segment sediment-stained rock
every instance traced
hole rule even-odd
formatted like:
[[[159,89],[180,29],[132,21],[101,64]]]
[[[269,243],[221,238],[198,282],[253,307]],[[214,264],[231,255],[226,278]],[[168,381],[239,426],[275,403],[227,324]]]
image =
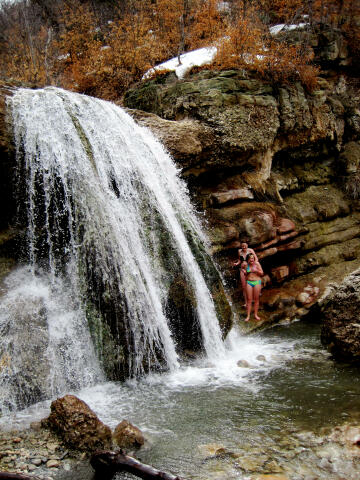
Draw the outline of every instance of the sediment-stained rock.
[[[112,436],[110,428],[102,423],[86,403],[72,395],[67,395],[52,402],[50,416],[43,421],[43,425],[60,435],[65,443],[73,449],[85,451],[90,454],[97,449],[104,449],[111,448],[112,440]]]
[[[123,420],[122,422],[118,424],[113,433],[113,438],[115,442],[119,447],[127,449],[128,448],[138,448],[144,445],[145,440],[144,436],[139,428],[133,425],[127,420]]]
[[[155,115],[159,116],[159,125],[165,119],[186,129],[187,122],[195,122],[206,130],[206,147],[193,147],[191,127],[186,155],[182,154],[177,143],[167,148],[173,152],[200,208],[205,209],[211,250],[225,277],[235,308],[239,307],[240,318],[242,313],[237,270],[232,265],[241,241],[247,241],[256,251],[265,271],[266,287],[261,298],[262,316],[265,323],[294,318],[309,314],[329,282],[342,280],[346,274],[360,266],[360,220],[358,203],[349,196],[357,188],[354,182],[347,188],[347,181],[358,171],[360,146],[358,129],[359,95],[355,79],[334,73],[319,79],[318,89],[310,93],[299,83],[275,87],[233,70],[224,72],[201,71],[182,80],[154,80],[128,92],[125,101],[129,107],[142,108],[154,114],[151,127],[156,134]],[[318,43],[317,37],[312,40],[321,61],[342,62],[344,52],[339,48],[332,50],[338,39],[329,34]],[[136,120],[146,124],[149,113],[135,112]],[[320,291],[310,294],[303,291],[310,285]],[[290,300],[273,302],[276,295]],[[294,302],[307,294],[307,300]],[[182,131],[182,138],[186,138],[186,132]]]
[[[322,326],[321,339],[335,358],[340,360],[353,362],[360,365],[360,325],[359,321],[360,299],[360,268],[345,278],[343,282],[336,288],[329,295],[324,301],[321,310]]]

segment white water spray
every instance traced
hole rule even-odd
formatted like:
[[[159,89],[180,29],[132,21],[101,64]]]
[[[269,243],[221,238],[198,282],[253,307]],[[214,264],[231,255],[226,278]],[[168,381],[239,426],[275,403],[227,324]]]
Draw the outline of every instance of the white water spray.
[[[161,145],[148,130],[140,127],[120,108],[111,103],[50,87],[40,90],[19,89],[8,101],[12,113],[20,176],[26,171],[26,179],[19,179],[19,195],[25,201],[27,214],[29,261],[34,274],[41,268],[48,271],[54,288],[58,277],[72,291],[75,302],[86,309],[85,294],[91,294],[98,284],[103,290],[97,303],[107,305],[107,297],[115,296],[126,322],[122,332],[130,345],[129,374],[136,375],[143,373],[144,367],[162,358],[169,370],[178,368],[178,357],[166,314],[165,304],[171,278],[162,257],[165,242],[173,253],[172,263],[177,264],[194,293],[197,316],[200,327],[204,349],[209,357],[215,358],[224,355],[224,348],[212,298],[187,239],[189,235],[201,244],[206,242],[188,197],[185,185],[179,178],[176,167]],[[89,277],[93,280],[89,286],[85,279]]]

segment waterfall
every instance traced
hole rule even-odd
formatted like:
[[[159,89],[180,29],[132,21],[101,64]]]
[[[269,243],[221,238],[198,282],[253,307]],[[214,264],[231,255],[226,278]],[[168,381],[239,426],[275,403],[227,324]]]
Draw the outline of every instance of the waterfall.
[[[22,267],[11,273],[6,279],[5,286],[7,292],[0,301],[0,411],[13,410],[40,400],[51,398],[70,391],[78,390],[89,385],[104,381],[104,376],[99,366],[89,333],[85,316],[79,304],[60,278],[50,280],[48,275],[44,274],[35,276],[28,267]]]
[[[224,348],[214,303],[203,275],[207,261],[204,246],[206,242],[200,223],[190,203],[186,187],[179,177],[177,168],[162,146],[147,129],[138,126],[126,112],[112,103],[55,88],[50,87],[40,90],[18,89],[8,102],[13,124],[17,158],[17,196],[19,200],[19,223],[27,224],[26,261],[33,276],[48,280],[52,292],[60,287],[71,295],[71,300],[65,300],[68,309],[74,304],[77,314],[65,315],[68,322],[86,317],[103,369],[116,379],[123,374],[136,376],[151,368],[177,369],[180,362],[169,312],[169,291],[182,284],[189,291],[188,302],[192,305],[203,348],[209,357],[223,356]]]

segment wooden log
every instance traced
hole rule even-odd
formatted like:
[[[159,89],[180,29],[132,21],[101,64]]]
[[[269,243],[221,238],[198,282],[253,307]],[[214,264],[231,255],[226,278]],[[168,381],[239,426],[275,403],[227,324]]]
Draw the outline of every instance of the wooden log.
[[[5,472],[0,472],[0,480],[36,480],[39,478],[38,477],[26,475],[24,474],[15,473]]]
[[[165,480],[183,480],[179,477],[166,472],[162,472],[149,465],[144,464],[132,457],[127,455],[121,449],[115,452],[111,451],[95,451],[90,460],[90,464],[94,468],[96,475],[100,478],[104,478],[104,474],[107,478],[111,478],[116,472],[125,471],[146,480],[156,480],[160,479]]]

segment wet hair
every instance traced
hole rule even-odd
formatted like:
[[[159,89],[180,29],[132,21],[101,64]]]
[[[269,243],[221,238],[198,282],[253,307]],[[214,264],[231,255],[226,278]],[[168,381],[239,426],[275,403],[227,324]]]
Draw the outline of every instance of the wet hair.
[[[252,258],[253,256],[255,261],[255,255],[253,253],[249,253],[246,257],[246,261],[248,262],[250,257],[252,256]]]

